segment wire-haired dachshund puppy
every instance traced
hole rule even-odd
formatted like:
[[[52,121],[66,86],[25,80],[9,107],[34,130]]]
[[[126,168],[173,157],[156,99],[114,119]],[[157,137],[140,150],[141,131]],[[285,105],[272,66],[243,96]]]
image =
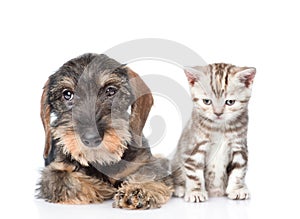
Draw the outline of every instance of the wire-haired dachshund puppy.
[[[107,199],[114,199],[113,207],[132,209],[142,209],[157,208],[168,201],[172,194],[172,184],[168,167],[168,160],[161,158],[157,158],[152,155],[148,144],[142,133],[144,125],[153,102],[153,98],[149,89],[139,76],[129,68],[102,54],[85,54],[65,63],[57,72],[50,76],[44,87],[41,102],[41,117],[45,132],[45,146],[44,151],[45,167],[42,171],[37,196],[51,203],[77,204],[100,203]]]

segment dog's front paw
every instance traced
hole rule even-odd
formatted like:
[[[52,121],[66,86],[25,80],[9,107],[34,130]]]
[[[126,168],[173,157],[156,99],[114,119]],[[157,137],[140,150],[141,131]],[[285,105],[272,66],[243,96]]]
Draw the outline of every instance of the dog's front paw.
[[[146,193],[141,185],[124,183],[120,189],[119,189],[114,197],[113,207],[115,208],[119,208],[132,209],[132,210],[137,209],[148,209],[152,207],[151,204],[154,202],[153,197]]]
[[[161,205],[166,203],[170,198],[172,194],[172,189],[163,183],[161,182],[154,182],[136,183],[132,183],[124,182],[117,192],[114,197],[113,207],[123,208],[128,209],[144,209],[157,208],[161,207]]]
[[[184,195],[184,200],[187,202],[203,202],[207,200],[208,200],[208,195],[207,191],[189,191],[191,192],[186,192],[185,197]]]
[[[241,187],[243,188],[235,189],[231,190],[226,192],[229,199],[236,200],[242,200],[249,199],[250,197],[250,195],[248,189],[245,187]]]

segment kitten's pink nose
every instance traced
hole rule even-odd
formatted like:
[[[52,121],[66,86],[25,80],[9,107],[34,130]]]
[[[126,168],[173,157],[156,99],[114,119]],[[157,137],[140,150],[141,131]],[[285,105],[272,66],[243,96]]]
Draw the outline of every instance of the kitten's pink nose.
[[[220,113],[214,112],[215,115],[219,117],[224,113]]]

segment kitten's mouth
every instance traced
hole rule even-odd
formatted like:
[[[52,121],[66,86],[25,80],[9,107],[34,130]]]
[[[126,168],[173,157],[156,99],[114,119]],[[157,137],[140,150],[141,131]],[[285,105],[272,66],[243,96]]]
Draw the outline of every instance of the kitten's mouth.
[[[219,116],[216,116],[215,119],[216,122],[222,122],[224,120],[223,117]]]

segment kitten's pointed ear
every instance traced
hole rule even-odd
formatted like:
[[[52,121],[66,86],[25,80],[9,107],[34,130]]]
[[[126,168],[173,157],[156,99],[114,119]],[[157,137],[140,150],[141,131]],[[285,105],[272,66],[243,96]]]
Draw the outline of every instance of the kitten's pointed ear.
[[[197,75],[198,75],[200,74],[198,73],[203,71],[203,67],[201,66],[189,67],[185,66],[187,67],[184,67],[184,71],[190,85],[193,86],[194,86],[194,83],[199,79]]]
[[[191,71],[185,68],[184,71],[190,85],[193,86],[196,80],[196,78],[194,74],[192,73],[191,72]]]
[[[256,73],[256,69],[252,67],[246,67],[248,68],[244,68],[236,73],[237,76],[240,82],[244,84],[247,88],[251,88],[253,83],[254,78]]]
[[[153,104],[153,97],[150,89],[149,88],[137,73],[136,73],[129,68],[127,68],[128,74],[134,97],[135,98],[131,106],[130,125],[131,130],[135,141],[139,146],[142,145],[142,131],[146,122],[148,115]]]
[[[42,95],[41,99],[41,103],[40,114],[41,118],[44,128],[45,134],[45,138],[44,155],[44,159],[47,159],[51,150],[51,141],[50,122],[50,106],[48,102],[48,97],[49,83],[49,79],[45,84]]]

